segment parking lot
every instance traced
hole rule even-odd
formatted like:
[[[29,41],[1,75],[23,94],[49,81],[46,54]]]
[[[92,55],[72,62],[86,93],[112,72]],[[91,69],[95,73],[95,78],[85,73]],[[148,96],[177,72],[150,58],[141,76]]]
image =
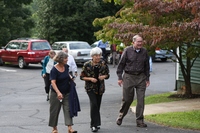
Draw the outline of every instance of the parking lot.
[[[8,65],[4,66],[0,66],[0,78],[1,76],[0,84],[1,88],[0,99],[0,133],[14,133],[18,132],[23,133],[46,133],[51,132],[51,127],[48,127],[49,108],[49,104],[46,100],[46,95],[44,89],[44,83],[42,78],[40,75],[42,67],[39,65],[31,65],[26,69],[19,69],[17,66]],[[148,126],[147,128],[136,128],[135,117],[133,113],[129,112],[125,118],[121,126],[117,126],[115,122],[118,115],[118,110],[120,106],[122,89],[117,84],[116,68],[113,68],[110,64],[110,72],[111,76],[106,82],[106,91],[103,97],[101,111],[102,120],[102,124],[101,129],[97,132],[112,133],[170,133],[189,133],[192,131],[182,130],[178,130],[166,127],[159,126],[152,123],[147,122]],[[146,95],[150,95],[152,94],[173,91],[175,86],[175,63],[168,61],[166,62],[157,62],[153,63],[153,72],[151,72],[151,76],[150,80],[151,84],[147,89]],[[89,101],[84,89],[84,81],[82,81],[77,77],[75,81],[77,85],[77,90],[81,106],[81,112],[77,115],[79,116],[74,118],[74,129],[81,133],[90,133]],[[60,117],[58,127],[59,133],[66,133],[67,129],[64,124],[63,114],[61,110]],[[81,67],[79,67],[77,72],[81,72]]]

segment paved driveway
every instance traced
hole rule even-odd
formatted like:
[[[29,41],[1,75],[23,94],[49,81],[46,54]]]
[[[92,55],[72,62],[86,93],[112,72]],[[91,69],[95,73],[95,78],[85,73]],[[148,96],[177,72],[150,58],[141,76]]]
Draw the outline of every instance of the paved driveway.
[[[41,69],[41,65],[32,65],[26,69],[20,69],[15,66],[0,66],[0,124],[0,133],[50,133],[52,129],[48,126],[49,110],[49,104],[46,100],[46,95],[44,89],[44,85],[43,80],[40,75]],[[120,106],[122,89],[117,85],[116,68],[112,68],[112,66],[110,66],[111,75],[110,79],[106,81],[106,91],[103,97],[102,105],[101,109],[102,123],[101,129],[97,132],[102,133],[200,133],[197,131],[183,130],[170,128],[157,125],[147,122],[148,126],[147,128],[136,128],[135,115],[130,111],[125,118],[121,126],[117,126],[115,122],[118,115],[118,111]],[[146,94],[148,95],[170,91],[173,91],[175,86],[175,64],[169,61],[167,62],[155,62],[153,65],[153,71],[151,74],[151,84],[148,88]],[[74,129],[78,130],[79,133],[90,133],[89,101],[88,97],[85,92],[84,87],[84,82],[77,78],[76,80],[78,93],[82,111],[74,119]],[[64,124],[63,114],[61,110],[58,127],[59,133],[67,133],[67,129]],[[81,68],[77,71],[80,72]]]

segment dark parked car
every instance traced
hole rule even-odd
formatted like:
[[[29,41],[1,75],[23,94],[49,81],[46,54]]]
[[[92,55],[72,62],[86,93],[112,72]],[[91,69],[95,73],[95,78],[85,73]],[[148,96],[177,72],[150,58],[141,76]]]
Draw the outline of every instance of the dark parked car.
[[[153,62],[157,59],[159,59],[164,62],[168,60],[166,59],[170,59],[174,57],[173,53],[172,52],[172,51],[165,50],[158,48],[156,48],[155,53],[156,54],[152,56],[152,60]]]
[[[51,47],[48,41],[46,40],[41,39],[23,38],[18,38],[20,39],[12,40],[4,47],[3,46],[1,50],[0,48],[0,65],[2,65],[6,62],[9,62],[13,64],[18,64],[19,68],[24,68],[30,64],[35,64],[42,63],[42,61],[47,54],[48,56],[48,54],[51,49]]]

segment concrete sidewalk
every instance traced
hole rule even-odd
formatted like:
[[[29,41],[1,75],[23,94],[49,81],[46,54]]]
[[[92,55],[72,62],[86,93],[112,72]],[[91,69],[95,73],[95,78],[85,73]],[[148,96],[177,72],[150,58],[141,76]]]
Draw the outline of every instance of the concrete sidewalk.
[[[189,99],[178,101],[164,103],[160,103],[156,104],[145,105],[144,115],[158,114],[170,112],[181,112],[195,110],[200,110],[200,98],[197,98],[193,99]],[[135,106],[132,106],[131,108],[132,112],[135,112]]]

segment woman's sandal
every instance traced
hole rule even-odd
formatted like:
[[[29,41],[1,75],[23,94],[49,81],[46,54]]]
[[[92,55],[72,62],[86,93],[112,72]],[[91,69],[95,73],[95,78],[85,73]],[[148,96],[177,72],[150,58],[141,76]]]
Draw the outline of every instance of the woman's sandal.
[[[71,129],[72,130],[68,130],[68,133],[77,133],[77,131],[75,131]]]
[[[58,133],[58,130],[54,130],[56,129],[52,130],[52,133]]]

